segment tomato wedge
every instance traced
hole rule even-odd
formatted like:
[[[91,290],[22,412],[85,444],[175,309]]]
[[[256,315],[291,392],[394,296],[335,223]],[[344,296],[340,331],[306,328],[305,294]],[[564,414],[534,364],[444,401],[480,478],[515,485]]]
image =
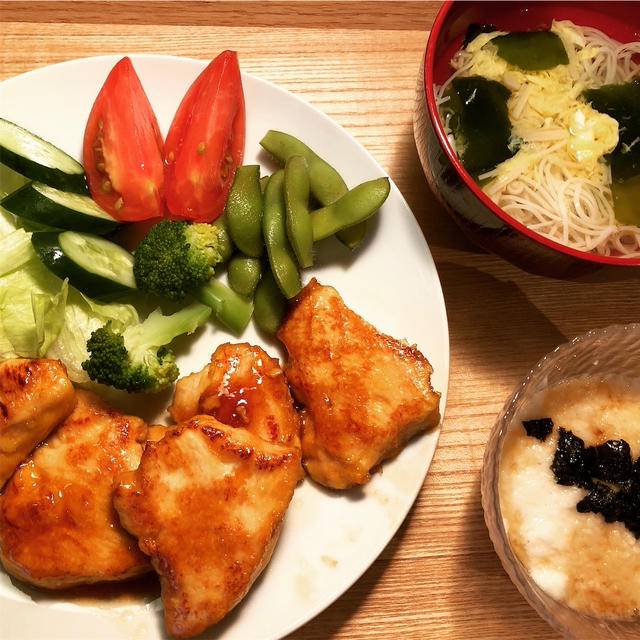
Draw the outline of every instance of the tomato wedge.
[[[156,117],[130,59],[124,56],[111,70],[92,107],[85,129],[83,147],[83,161],[91,195],[99,205],[119,220],[128,221],[142,220],[164,215],[164,168],[162,154],[163,141]]]
[[[222,212],[235,169],[243,160],[245,137],[245,104],[237,52],[226,50],[214,58],[188,89],[175,114],[166,137],[164,146],[166,206],[174,217],[197,221],[212,221]]]

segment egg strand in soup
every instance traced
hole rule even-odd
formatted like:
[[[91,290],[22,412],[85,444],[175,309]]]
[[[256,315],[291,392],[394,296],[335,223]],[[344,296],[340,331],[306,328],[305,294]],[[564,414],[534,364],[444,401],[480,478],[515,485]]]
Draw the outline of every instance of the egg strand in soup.
[[[629,83],[640,77],[640,42],[620,44],[595,28],[578,26],[569,21],[554,21],[549,31],[520,34],[483,30],[455,54],[451,62],[454,72],[443,85],[435,88],[439,112],[450,142],[464,163],[466,140],[457,127],[461,119],[456,107],[454,84],[456,78],[478,77],[501,84],[509,90],[507,108],[511,127],[510,146],[512,155],[495,166],[473,175],[486,194],[511,217],[542,235],[575,249],[606,255],[640,256],[640,223],[627,213],[617,218],[612,190],[611,153],[619,150],[619,122],[604,110],[598,111],[589,104],[583,92],[606,85]],[[519,46],[536,46],[535,33],[545,36],[537,41],[547,47],[547,68],[525,70],[508,61]],[[636,142],[626,140],[622,152],[639,153],[640,137]],[[626,181],[625,198],[630,190],[639,188],[640,177],[635,176]],[[557,51],[560,42],[566,53],[566,59]]]

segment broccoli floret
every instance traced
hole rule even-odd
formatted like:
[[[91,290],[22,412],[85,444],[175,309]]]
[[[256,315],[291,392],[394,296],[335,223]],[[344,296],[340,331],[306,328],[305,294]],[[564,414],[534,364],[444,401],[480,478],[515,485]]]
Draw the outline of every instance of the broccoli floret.
[[[155,310],[143,322],[128,326],[120,332],[115,330],[110,322],[94,331],[87,342],[87,347],[90,357],[81,364],[92,380],[130,392],[157,392],[171,385],[179,374],[174,353],[166,346],[177,336],[190,333],[207,320],[211,312],[211,307],[197,303],[193,303],[188,306],[170,315],[163,315],[159,309]]]
[[[209,281],[213,275],[215,265],[228,257],[229,247],[229,239],[224,222],[204,223],[192,223],[181,220],[164,220],[151,227],[134,252],[134,264],[133,268],[137,289],[176,301],[182,299],[198,287]]]

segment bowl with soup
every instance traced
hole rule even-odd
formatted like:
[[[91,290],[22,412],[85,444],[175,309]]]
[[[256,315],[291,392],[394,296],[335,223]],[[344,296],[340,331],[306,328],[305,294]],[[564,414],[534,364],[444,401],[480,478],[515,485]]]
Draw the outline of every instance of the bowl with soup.
[[[497,419],[486,446],[481,485],[485,520],[494,546],[505,570],[525,598],[546,621],[568,638],[584,640],[640,639],[640,323],[595,329],[560,346],[540,360],[514,390]]]
[[[483,248],[504,257],[529,272],[558,277],[572,277],[614,266],[617,274],[636,276],[640,265],[640,15],[640,4],[631,2],[480,2],[452,0],[444,2],[433,23],[419,75],[414,115],[414,135],[423,170],[431,188],[464,232]]]

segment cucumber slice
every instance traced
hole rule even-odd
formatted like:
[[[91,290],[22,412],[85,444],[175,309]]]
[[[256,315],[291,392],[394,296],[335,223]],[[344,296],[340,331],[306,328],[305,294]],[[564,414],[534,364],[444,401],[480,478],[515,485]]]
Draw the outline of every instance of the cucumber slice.
[[[62,190],[80,193],[84,193],[88,191],[84,169],[81,164],[65,152],[13,122],[0,118],[0,162],[28,178]]]
[[[54,273],[62,279],[68,279],[70,284],[90,297],[97,298],[125,293],[136,288],[133,272],[133,256],[120,246],[97,235],[72,231],[33,232],[32,243],[41,261]]]
[[[59,190],[42,183],[30,182],[1,200],[0,206],[19,217],[55,228],[89,232],[97,234],[107,233],[116,229],[121,223],[97,205],[93,199],[86,195]]]

